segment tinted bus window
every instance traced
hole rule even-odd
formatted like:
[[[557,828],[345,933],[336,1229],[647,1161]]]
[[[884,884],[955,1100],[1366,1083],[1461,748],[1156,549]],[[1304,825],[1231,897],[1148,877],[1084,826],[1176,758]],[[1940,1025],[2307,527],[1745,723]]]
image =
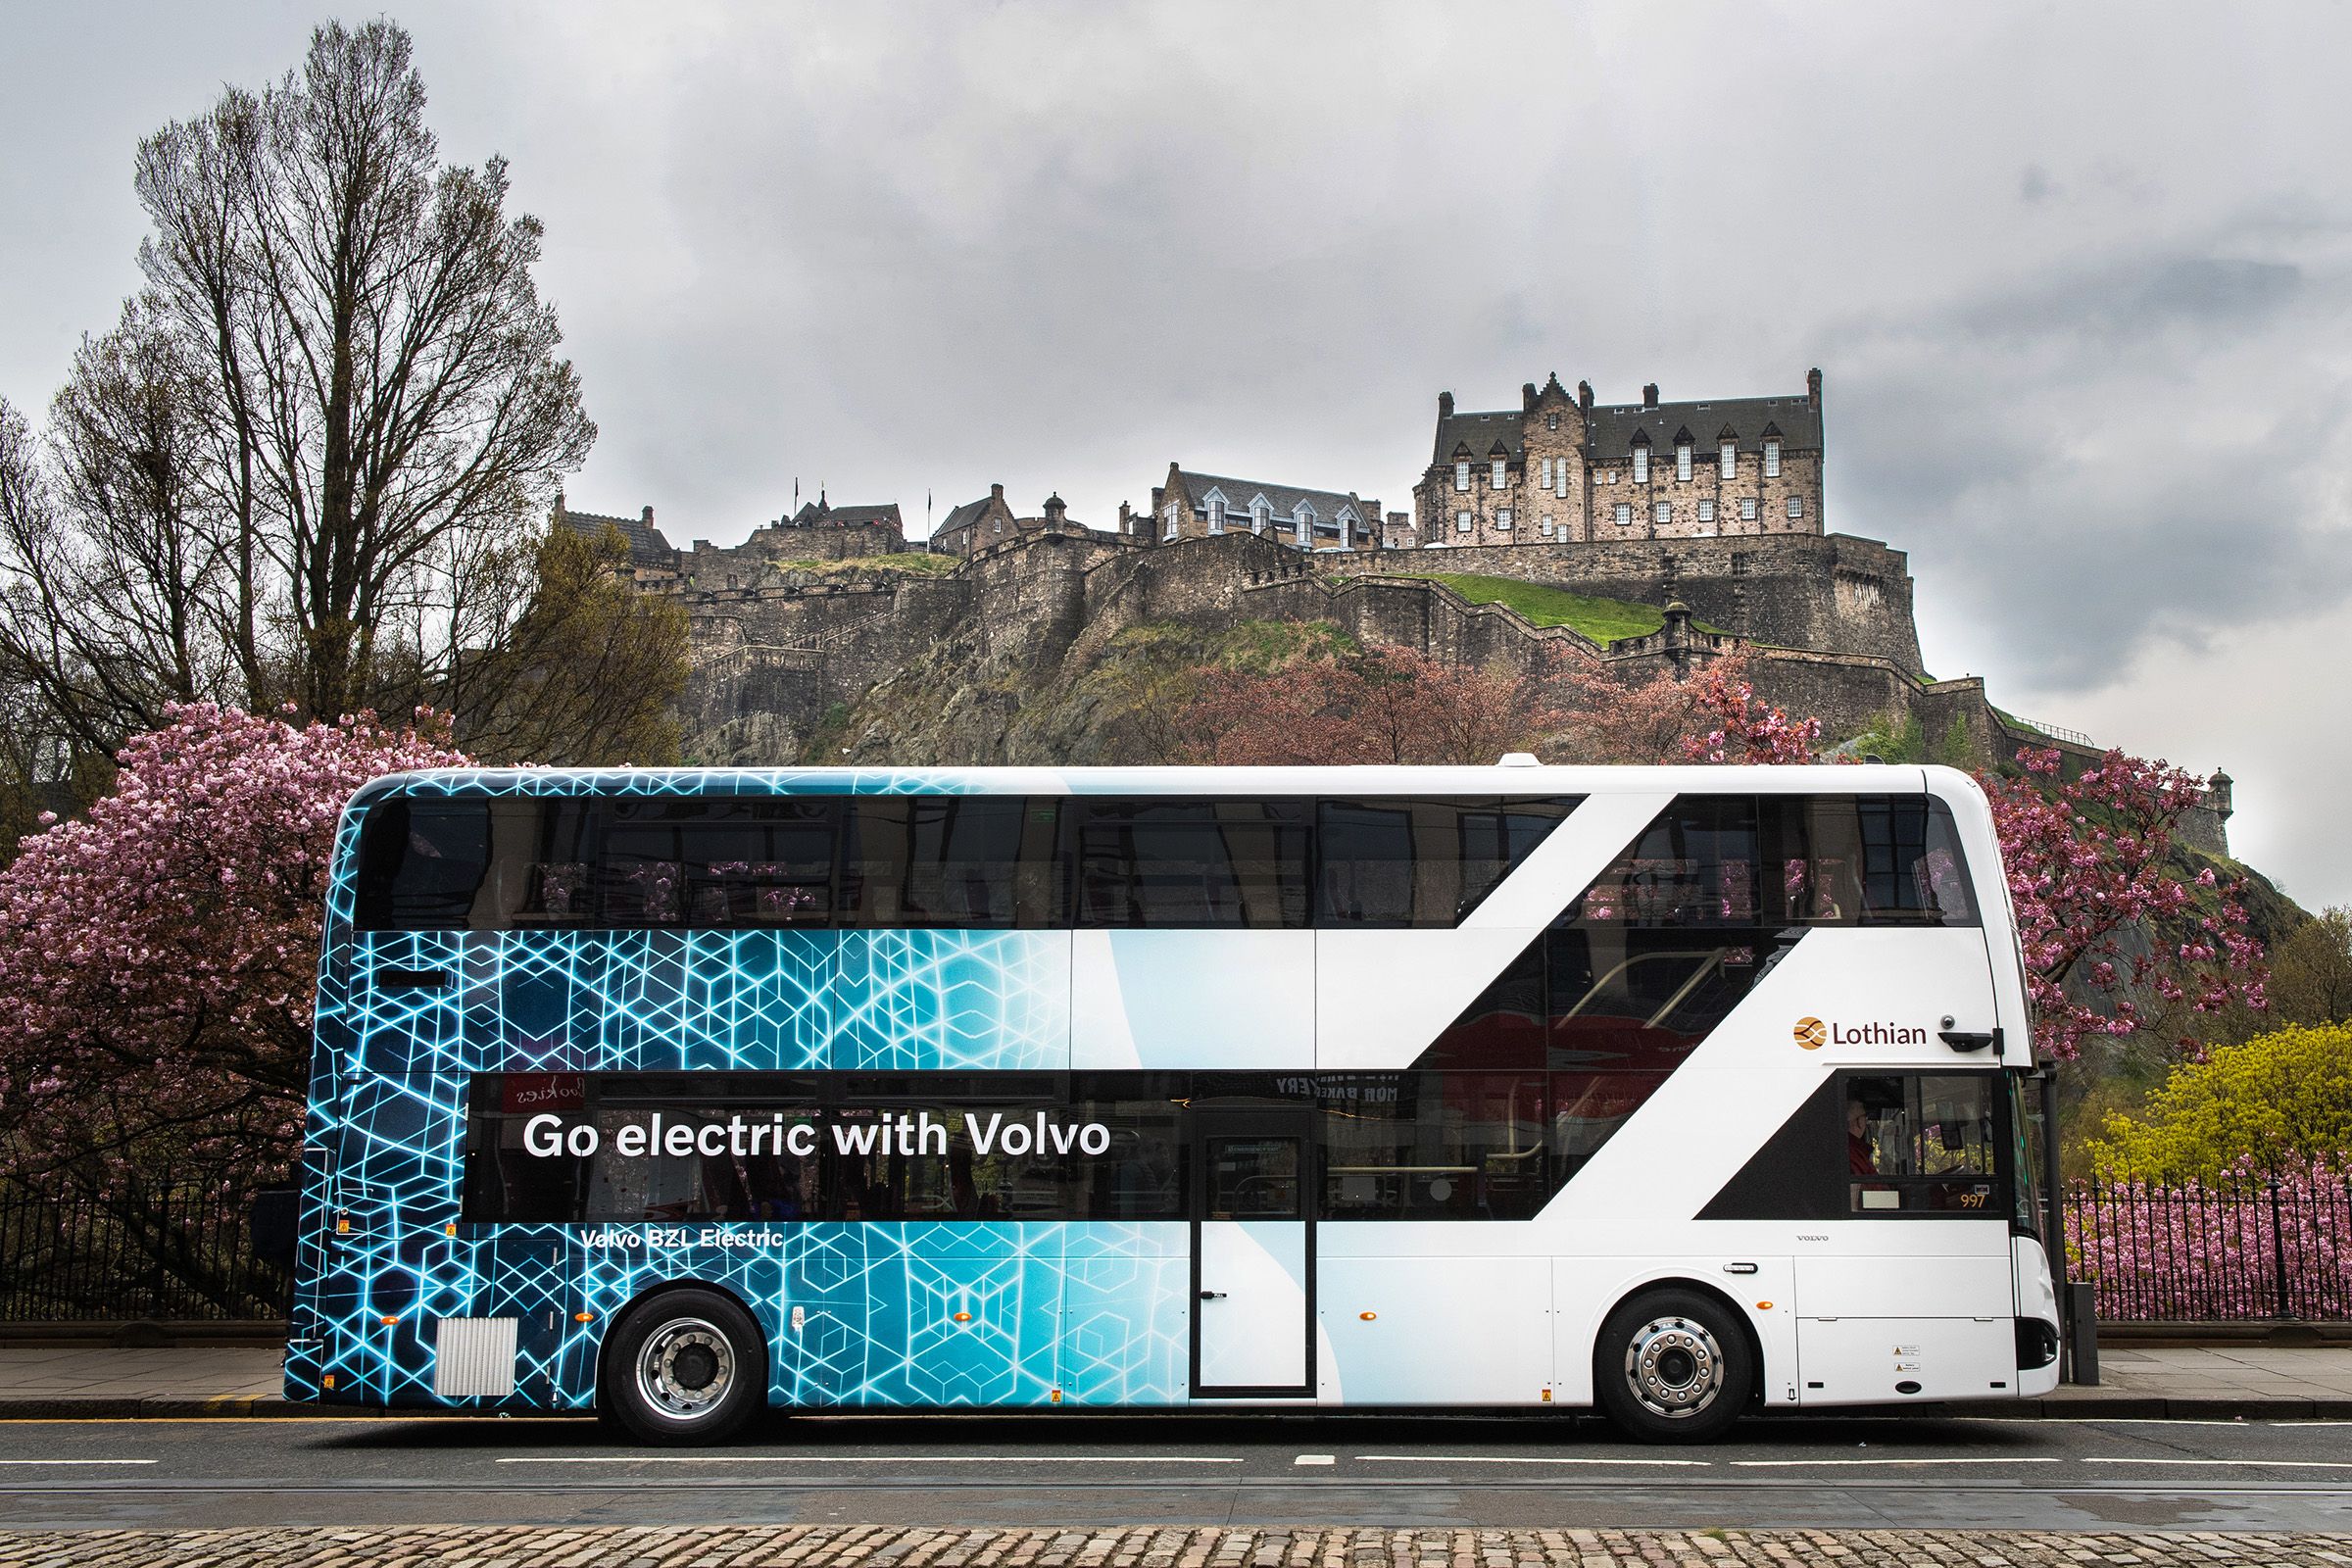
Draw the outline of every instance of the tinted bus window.
[[[1052,916],[1057,809],[1055,801],[994,796],[854,797],[846,803],[839,924],[869,928],[1000,928],[1044,926]]]
[[[364,929],[464,928],[472,922],[475,900],[489,869],[491,817],[488,802],[417,801],[391,799],[368,808],[362,833],[355,901],[358,923]]]
[[[1542,1073],[1410,1073],[1326,1077],[1319,1080],[1325,1185],[1322,1212],[1326,1219],[1523,1219],[1535,1215],[1551,1194],[1546,1159],[1545,1083]]]
[[[831,924],[833,911],[836,804],[831,800],[782,797],[707,797],[681,800],[647,799],[607,802],[596,873],[603,923],[617,926],[685,924],[706,927]]]
[[[1312,805],[1302,800],[1080,799],[1069,800],[1063,813],[1072,924],[1081,928],[1301,928],[1308,924],[1308,826]]]
[[[1478,906],[1574,808],[1574,799],[1366,799],[1320,801],[1317,809],[1317,924],[1326,927],[1451,927]]]

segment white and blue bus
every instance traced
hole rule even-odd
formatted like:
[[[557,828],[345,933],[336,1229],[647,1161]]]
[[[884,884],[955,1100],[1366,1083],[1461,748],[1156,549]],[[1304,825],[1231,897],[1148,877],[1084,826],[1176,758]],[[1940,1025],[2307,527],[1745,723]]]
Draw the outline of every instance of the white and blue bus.
[[[344,812],[323,941],[288,1396],[349,1405],[601,1412],[643,1440],[715,1441],[761,1408],[1598,1408],[1641,1438],[1707,1438],[1748,1410],[2015,1396],[2054,1387],[2058,1337],[2019,1078],[2033,1064],[2021,959],[1986,802],[1960,772],[1897,767],[1547,768],[1513,759],[1494,768],[424,771],[370,783]]]

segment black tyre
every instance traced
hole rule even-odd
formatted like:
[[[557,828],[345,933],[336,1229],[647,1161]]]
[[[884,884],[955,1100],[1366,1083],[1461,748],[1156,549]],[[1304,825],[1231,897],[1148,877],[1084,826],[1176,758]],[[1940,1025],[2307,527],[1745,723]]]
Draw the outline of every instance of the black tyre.
[[[599,1412],[641,1443],[673,1445],[714,1443],[730,1438],[766,1404],[765,1344],[751,1316],[730,1298],[710,1290],[683,1289],[664,1292],[635,1303],[621,1318],[608,1342],[601,1366]]]
[[[1748,1408],[1755,1387],[1755,1366],[1745,1330],[1732,1311],[1711,1298],[1689,1290],[1660,1290],[1629,1299],[1606,1319],[1594,1348],[1594,1397],[1605,1415],[1626,1435],[1642,1442],[1705,1442],[1719,1437]]]

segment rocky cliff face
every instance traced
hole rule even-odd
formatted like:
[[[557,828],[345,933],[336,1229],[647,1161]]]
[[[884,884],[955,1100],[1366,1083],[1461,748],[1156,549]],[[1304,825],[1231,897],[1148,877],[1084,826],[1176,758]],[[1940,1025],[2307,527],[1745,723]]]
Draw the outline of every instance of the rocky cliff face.
[[[1243,533],[1144,550],[1105,536],[1075,532],[1029,535],[941,573],[873,566],[777,567],[737,588],[683,587],[694,629],[695,669],[686,706],[690,756],[709,762],[841,759],[981,762],[1151,760],[1150,693],[1164,670],[1205,658],[1248,657],[1250,648],[1312,628],[1363,645],[1403,645],[1466,665],[1540,662],[1562,641],[1626,663],[1704,657],[1732,644],[1717,636],[1650,637],[1602,649],[1566,627],[1536,627],[1500,605],[1473,605],[1435,583],[1378,574],[1430,564],[1435,555],[1308,555]],[[1736,562],[1728,541],[1444,552],[1446,569],[1501,573],[1661,606],[1694,592],[1706,603],[1699,618],[1759,642],[1772,699],[1848,728],[1914,700],[1919,658],[1902,557],[1871,542],[1834,537],[1752,541]]]

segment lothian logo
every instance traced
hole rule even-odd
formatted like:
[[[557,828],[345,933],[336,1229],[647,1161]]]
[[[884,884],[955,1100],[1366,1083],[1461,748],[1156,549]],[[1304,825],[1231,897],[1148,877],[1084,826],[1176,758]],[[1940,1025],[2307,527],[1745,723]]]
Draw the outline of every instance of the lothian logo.
[[[1821,1049],[1827,1042],[1828,1032],[1823,1020],[1816,1017],[1804,1017],[1794,1025],[1793,1037],[1797,1045],[1808,1051]]]

